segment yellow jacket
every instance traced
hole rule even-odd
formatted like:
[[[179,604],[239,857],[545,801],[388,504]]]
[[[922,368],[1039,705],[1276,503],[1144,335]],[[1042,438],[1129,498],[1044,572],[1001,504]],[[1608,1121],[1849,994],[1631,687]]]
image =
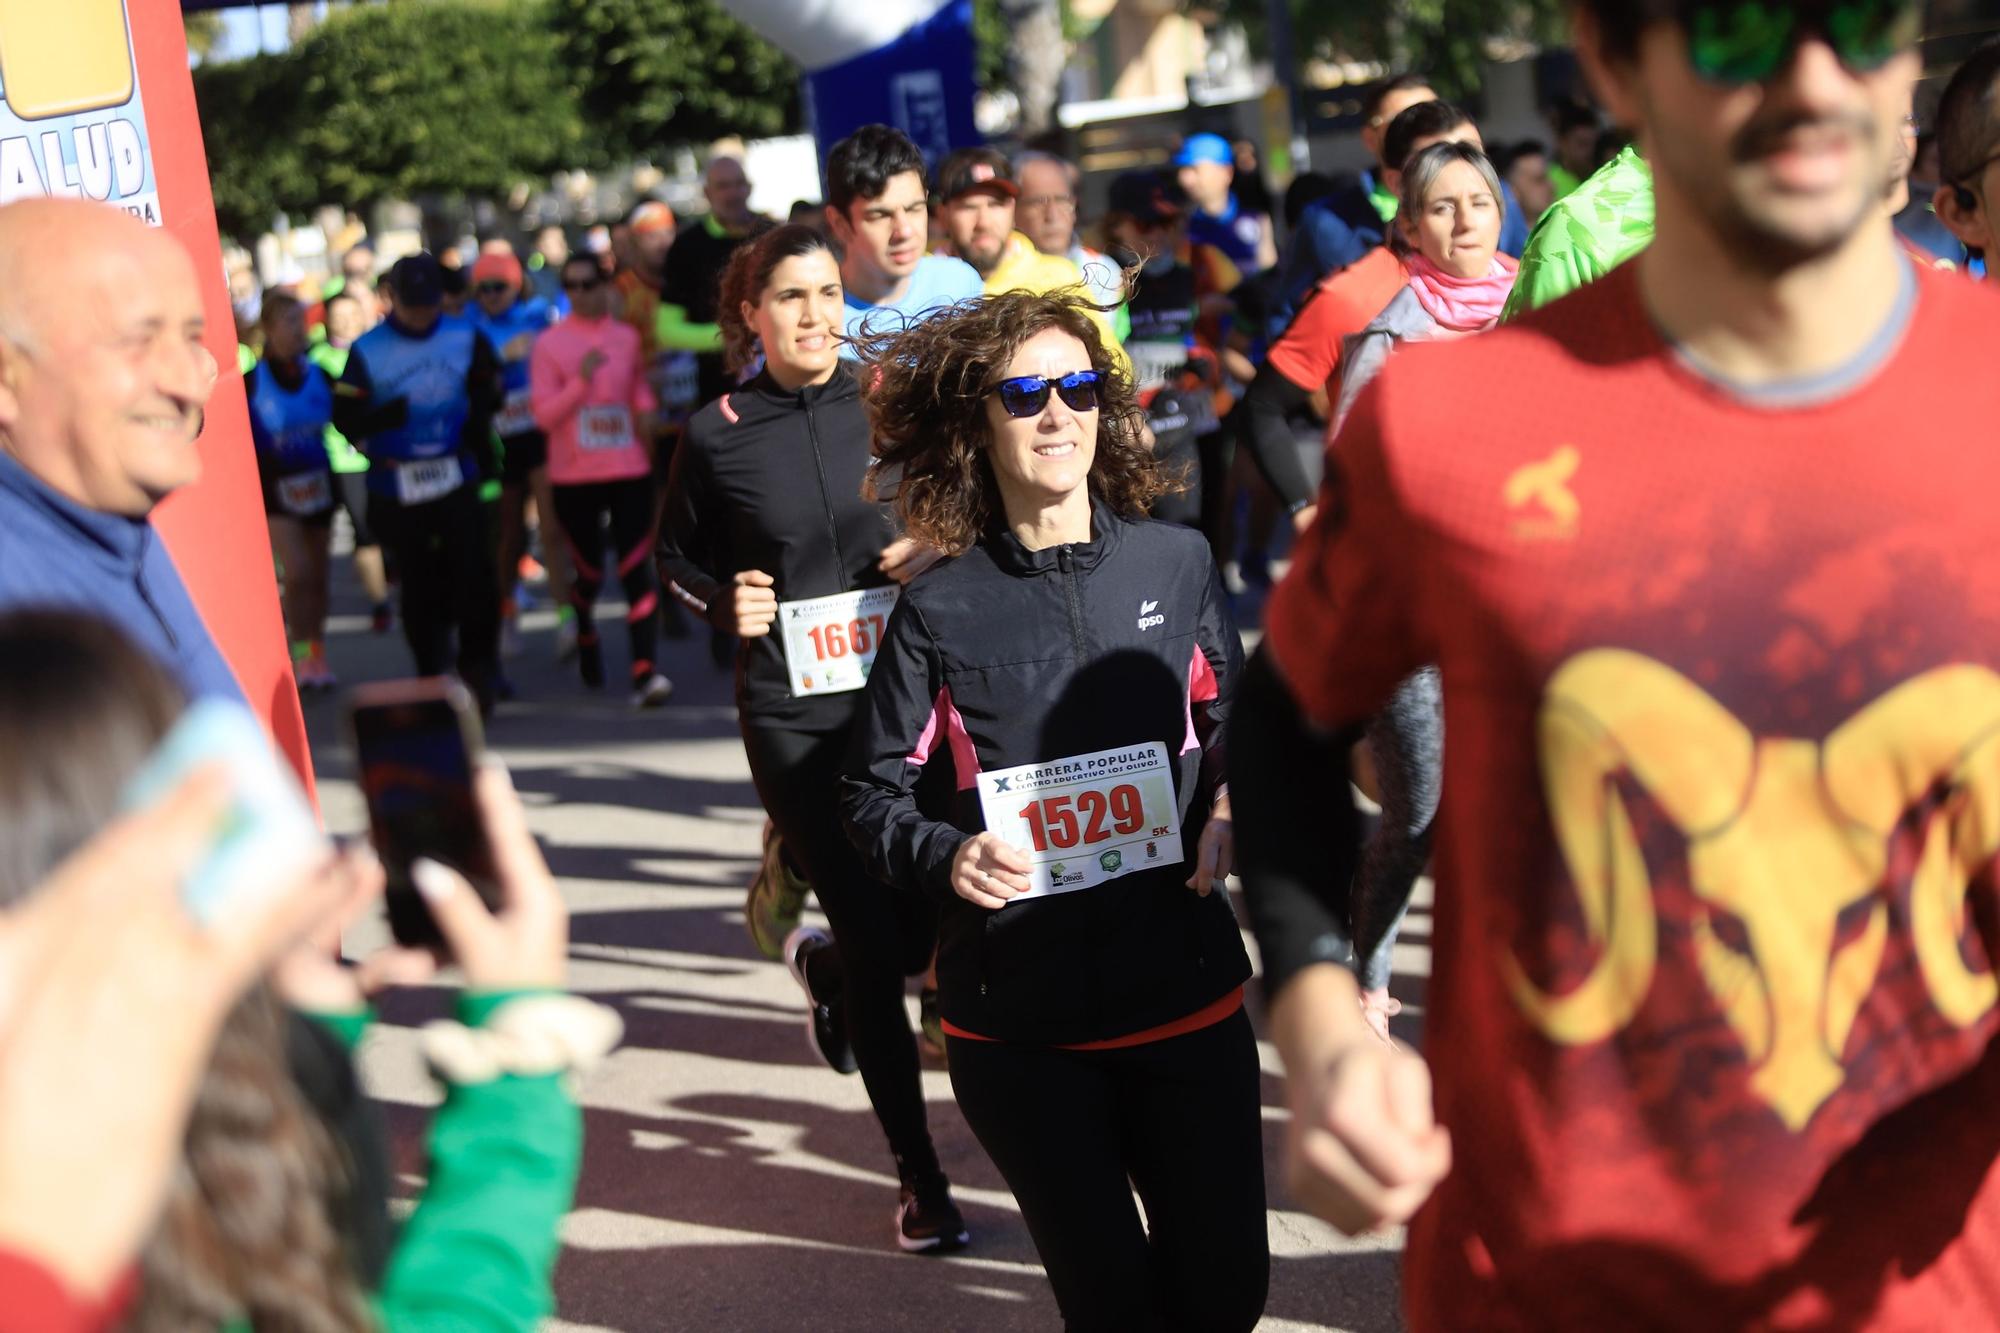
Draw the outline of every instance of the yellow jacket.
[[[1073,291],[1088,300],[1095,300],[1079,267],[1066,257],[1040,252],[1024,234],[1016,231],[1012,235],[999,263],[985,281],[984,292],[990,296],[1013,291],[1025,291],[1039,295]],[[1112,324],[1112,312],[1091,310],[1091,317],[1098,324],[1106,346],[1115,361],[1129,375],[1132,369]]]

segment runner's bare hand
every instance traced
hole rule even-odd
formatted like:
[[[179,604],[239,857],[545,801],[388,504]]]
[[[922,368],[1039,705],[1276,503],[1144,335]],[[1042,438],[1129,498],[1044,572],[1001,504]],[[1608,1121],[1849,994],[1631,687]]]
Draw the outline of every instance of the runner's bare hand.
[[[954,858],[951,873],[951,886],[957,895],[976,906],[996,911],[1031,888],[1029,876],[1032,866],[1026,854],[990,832],[981,832],[963,843]]]
[[[1214,888],[1224,883],[1233,869],[1233,822],[1228,795],[1222,795],[1214,804],[1211,815],[1198,843],[1195,873],[1185,882],[1202,897],[1208,896]]]
[[[895,541],[882,551],[877,568],[898,584],[905,585],[936,563],[943,555],[937,549],[906,536]]]
[[[1351,1236],[1408,1221],[1450,1170],[1452,1154],[1449,1132],[1435,1122],[1429,1066],[1413,1051],[1380,1043],[1361,1017],[1351,973],[1322,964],[1299,974],[1281,991],[1273,1012],[1274,1029],[1286,1065],[1292,1117],[1285,1162],[1287,1189],[1310,1211]]]
[[[778,600],[774,590],[775,582],[772,576],[760,570],[749,570],[736,574],[733,585],[724,595],[724,628],[742,638],[756,638],[769,634],[778,614]]]

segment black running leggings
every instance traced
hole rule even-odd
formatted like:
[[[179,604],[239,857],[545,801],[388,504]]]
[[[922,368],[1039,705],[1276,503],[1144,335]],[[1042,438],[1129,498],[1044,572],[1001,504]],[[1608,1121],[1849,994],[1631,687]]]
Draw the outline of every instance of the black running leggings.
[[[389,495],[372,494],[369,505],[370,527],[379,534],[400,573],[402,625],[419,676],[442,675],[453,667],[453,631],[456,635],[456,666],[460,676],[485,702],[489,701],[498,664],[499,599],[484,511],[475,479],[437,500],[406,507]]]
[[[641,684],[654,673],[658,626],[658,591],[651,553],[656,542],[652,483],[649,476],[627,480],[554,486],[555,516],[568,543],[573,572],[571,594],[582,642],[595,643],[594,605],[608,573],[604,529],[609,525],[615,571],[627,599],[626,618],[632,679]]]
[[[1018,1201],[1070,1332],[1184,1330],[1217,1333],[1253,1329],[1264,1310],[1269,1272],[1258,1059],[1249,1017],[1241,1010],[1224,1022],[1181,1036],[1124,1049],[1087,1051],[947,1037],[950,1077],[962,1112]],[[1134,1187],[1144,1202],[1150,1236],[1133,1201]]]
[[[815,977],[830,979],[823,967],[837,968],[846,999],[846,1019],[853,1051],[872,1106],[904,1180],[915,1181],[940,1169],[927,1125],[918,1054],[905,1005],[906,978],[925,971],[935,948],[937,911],[914,894],[898,893],[871,877],[848,839],[837,808],[835,791],[849,729],[810,733],[745,718],[741,727],[755,788],[784,845],[810,883],[830,923],[837,948],[813,955]]]

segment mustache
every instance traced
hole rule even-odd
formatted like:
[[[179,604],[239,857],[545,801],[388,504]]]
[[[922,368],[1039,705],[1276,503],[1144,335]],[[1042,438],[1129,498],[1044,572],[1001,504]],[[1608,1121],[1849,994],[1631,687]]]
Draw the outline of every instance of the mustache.
[[[1881,128],[1874,117],[1860,111],[1831,115],[1824,115],[1798,111],[1784,111],[1753,119],[1740,130],[1731,142],[1731,159],[1740,163],[1762,158],[1782,147],[1785,140],[1802,130],[1843,135],[1865,144],[1874,143],[1879,137]]]

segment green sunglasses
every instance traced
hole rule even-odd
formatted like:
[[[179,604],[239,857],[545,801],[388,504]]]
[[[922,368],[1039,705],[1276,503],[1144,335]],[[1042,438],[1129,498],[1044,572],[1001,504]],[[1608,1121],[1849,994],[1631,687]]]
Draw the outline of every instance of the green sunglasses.
[[[1784,69],[1808,32],[1822,36],[1845,67],[1858,72],[1873,71],[1916,43],[1922,31],[1922,9],[1917,0],[1812,0],[1677,0],[1671,13],[1687,35],[1690,63],[1700,77],[1712,83],[1741,86],[1766,81]]]

